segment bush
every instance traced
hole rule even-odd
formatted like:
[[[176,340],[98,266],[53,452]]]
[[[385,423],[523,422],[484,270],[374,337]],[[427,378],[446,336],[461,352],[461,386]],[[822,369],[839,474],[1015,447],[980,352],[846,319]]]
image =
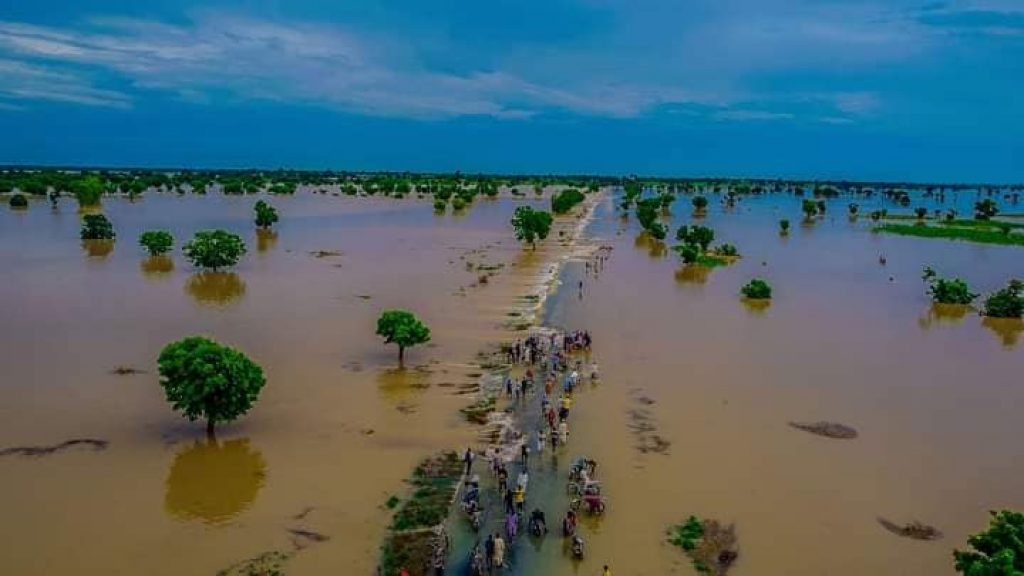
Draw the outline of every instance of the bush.
[[[998,512],[992,511],[989,528],[985,531],[968,538],[969,551],[954,550],[955,569],[966,576],[1017,576],[1024,573],[1024,514],[1005,510]]]
[[[738,250],[734,245],[728,244],[723,244],[719,246],[714,250],[717,255],[729,257],[734,257],[739,256]]]
[[[267,229],[279,220],[279,217],[275,208],[268,203],[262,200],[258,200],[254,206],[255,216],[255,223],[259,228]]]
[[[700,195],[694,197],[691,202],[696,212],[701,212],[705,211],[708,205],[707,197]]]
[[[919,207],[914,210],[916,216],[918,220],[923,220],[927,217],[928,212],[927,208],[923,207]]]
[[[462,196],[455,196],[451,201],[452,207],[454,211],[459,211],[463,210],[466,206],[466,202]]]
[[[552,212],[556,214],[564,214],[570,211],[573,207],[582,202],[585,198],[584,194],[578,190],[573,188],[568,188],[552,196],[551,202]]]
[[[761,279],[757,278],[753,279],[741,288],[741,292],[745,297],[750,299],[765,300],[772,298],[772,289],[767,282]]]
[[[683,225],[676,231],[676,239],[687,244],[694,244],[700,247],[700,251],[706,251],[708,247],[713,242],[715,235],[714,231],[710,228],[698,225],[688,226]]]
[[[246,247],[241,237],[223,230],[198,231],[192,240],[183,247],[183,251],[187,259],[196,266],[215,270],[235,265],[246,252]]]
[[[975,203],[975,219],[982,220],[988,220],[997,215],[999,211],[996,202],[991,199],[986,199]]]
[[[818,203],[813,200],[808,199],[804,199],[801,204],[802,210],[805,216],[805,219],[810,220],[818,213],[819,209]]]
[[[28,208],[28,201],[26,197],[22,194],[15,194],[10,197],[9,202],[10,207],[15,209]]]
[[[444,212],[447,208],[447,202],[444,200],[438,198],[433,201],[433,209],[437,212]]]
[[[191,421],[201,418],[207,420],[207,433],[212,437],[217,422],[229,422],[244,414],[252,407],[265,383],[265,379],[261,368],[239,351],[202,337],[189,337],[167,345],[162,351],[158,360],[160,383],[173,409],[180,412]]]
[[[928,292],[934,302],[942,304],[952,304],[969,305],[979,294],[970,292],[969,287],[966,282],[958,278],[950,279],[940,278],[932,268],[926,267],[923,273],[923,280],[929,284]]]
[[[173,246],[173,237],[169,232],[161,230],[155,231],[148,231],[141,234],[139,238],[139,244],[145,248],[151,256],[157,256],[165,254],[171,250]]]
[[[664,224],[657,222],[653,222],[650,226],[646,228],[647,232],[654,238],[658,240],[664,240],[667,235],[667,229]]]
[[[780,233],[784,235],[788,234],[790,227],[790,221],[787,219],[781,219],[779,222]]]
[[[1017,279],[1012,279],[1005,288],[997,291],[988,297],[984,303],[984,315],[995,318],[1021,318],[1024,314],[1024,282]]]
[[[84,215],[82,228],[80,234],[81,240],[111,240],[115,239],[116,235],[111,222],[105,215],[101,214]]]
[[[90,175],[72,184],[73,192],[81,208],[86,207],[99,205],[104,190],[102,181],[96,176]]]

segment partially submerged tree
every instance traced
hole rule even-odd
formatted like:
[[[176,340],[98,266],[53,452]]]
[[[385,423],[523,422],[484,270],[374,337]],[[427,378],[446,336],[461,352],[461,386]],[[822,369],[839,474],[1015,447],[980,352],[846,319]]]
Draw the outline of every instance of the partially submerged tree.
[[[223,230],[199,231],[182,249],[187,259],[197,267],[214,270],[235,265],[246,252],[246,246],[240,236]]]
[[[971,292],[967,283],[959,278],[948,279],[939,277],[931,267],[924,267],[922,279],[929,284],[928,293],[935,303],[948,304],[969,305],[979,295]]]
[[[80,236],[82,240],[114,240],[116,236],[112,223],[104,214],[89,214],[84,216]]]
[[[785,236],[789,234],[790,225],[790,221],[787,219],[782,219],[779,221],[780,235]]]
[[[929,210],[925,207],[919,207],[915,209],[915,215],[918,220],[924,220],[927,216]]]
[[[991,294],[984,302],[984,316],[996,318],[1021,318],[1024,314],[1024,281],[1012,278],[1007,286]]]
[[[98,176],[90,175],[79,180],[73,184],[72,191],[78,201],[80,208],[90,207],[99,205],[104,189],[102,180]]]
[[[691,201],[694,208],[695,213],[702,214],[706,212],[708,204],[708,201],[706,197],[702,195],[696,195]]]
[[[254,206],[255,216],[255,224],[262,229],[266,229],[270,227],[280,219],[275,208],[263,200],[258,200]]]
[[[813,200],[809,199],[804,199],[801,205],[806,221],[810,221],[818,214],[819,208],[818,203]]]
[[[975,209],[975,219],[982,220],[989,220],[997,215],[999,211],[998,207],[995,201],[990,198],[986,198],[986,199],[976,202],[974,207]]]
[[[530,244],[535,249],[537,239],[544,240],[549,234],[553,219],[552,215],[546,211],[536,210],[528,206],[521,206],[516,208],[511,223],[515,232],[515,236],[518,241],[524,241]]]
[[[430,341],[431,337],[429,328],[420,321],[413,313],[403,310],[387,310],[382,313],[378,320],[376,334],[384,338],[386,344],[397,344],[399,348],[399,360],[400,366],[404,361],[404,349]]]
[[[574,188],[568,188],[552,196],[551,202],[552,212],[560,215],[566,213],[576,205],[580,203],[585,199],[585,194]]]
[[[12,195],[9,199],[9,204],[10,208],[15,209],[23,209],[28,207],[28,200],[23,194],[17,193]]]
[[[265,383],[265,378],[262,369],[239,351],[203,337],[193,336],[171,343],[162,350],[158,360],[160,383],[173,409],[180,412],[192,422],[201,418],[207,421],[207,435],[213,438],[216,423],[232,421],[244,414],[252,407]]]
[[[708,227],[697,225],[689,226],[683,225],[676,231],[676,239],[686,244],[693,244],[699,246],[701,251],[706,251],[715,238],[714,230]]]
[[[754,300],[767,300],[772,298],[772,289],[766,281],[758,278],[754,278],[741,288],[741,292],[744,297]]]
[[[151,256],[157,256],[165,254],[171,250],[173,246],[173,237],[169,232],[162,230],[156,230],[152,231],[147,231],[141,234],[139,238],[139,244],[145,248]]]
[[[992,510],[989,528],[983,532],[968,537],[969,549],[964,551],[954,550],[954,564],[957,572],[966,576],[1019,576],[1024,573],[1024,514],[1006,510],[997,512]]]

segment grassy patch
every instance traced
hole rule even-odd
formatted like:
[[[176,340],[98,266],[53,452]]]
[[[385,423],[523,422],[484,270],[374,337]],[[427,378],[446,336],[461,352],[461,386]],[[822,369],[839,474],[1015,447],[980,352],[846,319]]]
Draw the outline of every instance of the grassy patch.
[[[715,520],[703,520],[691,515],[685,523],[673,526],[669,530],[669,542],[682,549],[690,559],[696,571],[702,574],[709,574],[715,576],[725,576],[737,557],[735,532],[732,526],[723,526]]]
[[[1003,222],[999,220],[983,220],[961,219],[955,220],[944,220],[939,222],[942,226],[976,228],[983,228],[996,230],[1009,229],[1020,229],[1024,228],[1024,224],[1012,222]]]
[[[1013,224],[1008,228],[1002,229],[992,226],[971,225],[967,226],[956,226],[956,221],[937,226],[933,226],[922,224],[884,224],[873,228],[873,232],[878,232],[917,237],[956,240],[987,244],[1024,246],[1024,234],[1012,232]],[[1009,223],[1000,223],[1004,225],[1009,225]]]
[[[401,531],[432,527],[444,521],[448,514],[448,508],[461,475],[461,463],[455,452],[447,452],[422,462],[416,469],[410,482],[414,490],[412,495],[396,513],[392,522],[392,530]]]

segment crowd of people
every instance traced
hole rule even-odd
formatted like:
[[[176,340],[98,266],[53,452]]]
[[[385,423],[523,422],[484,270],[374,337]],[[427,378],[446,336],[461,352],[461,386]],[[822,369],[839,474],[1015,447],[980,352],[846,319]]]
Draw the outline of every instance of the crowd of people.
[[[513,366],[526,366],[521,377],[513,377],[511,373],[503,381],[504,396],[519,410],[520,422],[537,422],[535,432],[514,431],[511,441],[515,448],[512,452],[494,446],[485,453],[504,514],[504,534],[497,532],[490,533],[483,542],[474,549],[472,561],[475,573],[485,568],[488,572],[507,565],[507,554],[512,542],[518,537],[521,522],[527,521],[530,533],[539,538],[548,532],[547,521],[543,510],[536,506],[525,518],[529,488],[531,455],[535,459],[549,448],[554,452],[567,445],[570,433],[569,420],[576,391],[584,379],[582,361],[573,354],[589,351],[593,340],[587,330],[562,333],[535,334],[506,347],[507,359]],[[576,531],[577,518],[575,510],[570,509],[562,521],[562,535],[571,540],[571,548],[577,557],[582,557],[582,539]],[[478,499],[479,478],[472,475],[476,454],[468,447],[463,456],[470,491]],[[596,368],[591,368],[589,378],[597,378]]]

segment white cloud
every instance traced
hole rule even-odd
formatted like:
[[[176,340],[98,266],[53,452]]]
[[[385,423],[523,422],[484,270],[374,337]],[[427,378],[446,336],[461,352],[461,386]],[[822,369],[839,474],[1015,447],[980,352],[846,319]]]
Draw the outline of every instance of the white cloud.
[[[105,107],[126,108],[131,105],[130,97],[120,92],[94,87],[87,78],[72,72],[64,72],[16,60],[0,59],[0,96],[8,99],[21,100],[44,100]]]
[[[719,120],[734,121],[767,121],[790,120],[794,118],[794,114],[783,112],[774,112],[758,110],[737,109],[721,110],[715,113],[713,117]]]

